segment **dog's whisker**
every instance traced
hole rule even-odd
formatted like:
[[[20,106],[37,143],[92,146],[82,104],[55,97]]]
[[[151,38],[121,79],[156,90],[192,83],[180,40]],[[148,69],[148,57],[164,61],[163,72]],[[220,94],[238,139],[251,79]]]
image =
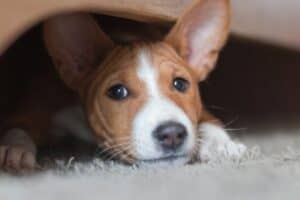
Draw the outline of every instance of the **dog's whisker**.
[[[121,143],[117,144],[114,145],[110,146],[109,146],[105,148],[100,152],[97,154],[100,155],[110,151],[111,150],[117,148],[121,148],[121,147],[129,145],[129,143]]]
[[[131,146],[127,145],[129,146],[126,146],[126,147],[114,150],[114,151],[111,156],[107,158],[107,160],[111,160],[117,157],[123,153],[126,155],[127,154],[126,150],[127,151],[131,149]]]
[[[113,139],[113,143],[120,142],[130,142],[131,137],[129,135],[128,137],[124,137],[116,138]],[[106,144],[109,145],[111,144]]]
[[[113,151],[113,153],[107,158],[105,159],[107,160],[111,160],[115,158],[123,152],[124,151],[119,150],[117,151]]]
[[[114,148],[112,147],[108,147],[96,154],[96,156],[104,156],[102,155],[112,150]]]
[[[239,118],[238,116],[234,118],[230,121],[224,124],[224,126],[225,128],[231,125],[236,122]]]
[[[130,136],[128,137],[115,138],[115,141],[130,141],[132,138]]]
[[[108,152],[115,150],[113,149],[121,148],[127,145],[125,144],[121,145],[117,145],[110,147],[107,148],[103,150],[99,153],[98,152],[98,156],[101,156],[106,153],[110,153]]]
[[[123,143],[116,144],[109,147],[109,149],[115,149],[113,150],[124,148],[122,149],[129,147],[127,146],[131,146],[131,143],[127,142],[123,142]]]
[[[111,137],[112,141],[114,141],[109,143],[105,146],[110,145],[113,143],[120,141],[126,142],[126,141],[130,142],[128,141],[132,138],[129,136],[128,137],[124,137],[116,138],[112,139]]]
[[[225,130],[229,132],[234,132],[243,131],[247,130],[247,128],[226,128]]]
[[[203,122],[202,122],[199,124],[197,125],[201,125],[203,123],[213,123],[211,124],[219,123],[219,120],[215,119],[209,119],[211,120],[206,120]]]
[[[112,149],[114,147],[112,146],[108,146],[108,147],[103,148],[105,149],[101,148],[97,149],[101,151],[100,152],[96,152],[97,155],[100,155]]]

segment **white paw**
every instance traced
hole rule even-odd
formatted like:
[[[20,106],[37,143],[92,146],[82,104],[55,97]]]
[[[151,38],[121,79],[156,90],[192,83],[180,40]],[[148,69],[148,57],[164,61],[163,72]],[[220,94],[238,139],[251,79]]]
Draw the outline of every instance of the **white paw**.
[[[204,123],[199,126],[199,130],[201,135],[201,140],[199,153],[199,157],[201,161],[205,161],[205,162],[222,158],[227,159],[237,159],[241,158],[244,154],[246,152],[247,148],[246,146],[240,143],[236,142],[231,139],[227,133],[223,128],[218,126],[211,123]]]

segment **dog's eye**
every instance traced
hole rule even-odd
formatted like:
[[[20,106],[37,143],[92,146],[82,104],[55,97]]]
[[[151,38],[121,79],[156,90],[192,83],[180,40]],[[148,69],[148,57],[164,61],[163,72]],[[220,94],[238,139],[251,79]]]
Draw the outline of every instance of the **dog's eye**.
[[[129,91],[125,86],[121,84],[116,84],[118,85],[115,85],[108,89],[107,93],[108,94],[106,95],[112,99],[117,100],[122,100],[128,97],[129,95]]]
[[[174,79],[173,83],[173,87],[180,92],[184,92],[188,89],[189,85],[189,83],[186,79],[178,77]]]

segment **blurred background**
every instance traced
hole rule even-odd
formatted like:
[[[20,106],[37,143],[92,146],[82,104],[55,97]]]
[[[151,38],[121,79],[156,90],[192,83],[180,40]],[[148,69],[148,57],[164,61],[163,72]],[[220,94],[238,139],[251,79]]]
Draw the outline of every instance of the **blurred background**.
[[[231,0],[232,4],[233,12],[233,19],[232,28],[234,33],[261,40],[282,45],[287,47],[299,49],[300,47],[300,12],[300,0],[242,0]]]
[[[246,127],[249,133],[254,132],[252,128],[257,127],[261,128],[292,129],[299,127],[300,101],[300,50],[300,0],[232,0],[233,17],[232,26],[232,35],[219,61],[217,69],[206,83],[203,84],[203,91],[208,105],[211,104],[211,110],[218,111],[225,121],[230,121],[231,119],[242,127]]]

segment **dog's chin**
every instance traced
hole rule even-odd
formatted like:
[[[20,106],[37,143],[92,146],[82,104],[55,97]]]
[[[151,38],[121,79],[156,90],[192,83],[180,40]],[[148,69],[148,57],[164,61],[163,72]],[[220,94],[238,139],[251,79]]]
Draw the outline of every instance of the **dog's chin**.
[[[189,163],[191,159],[190,157],[185,155],[177,156],[173,155],[175,156],[169,156],[155,159],[139,160],[135,163],[142,167],[172,167],[181,166],[185,165]]]

